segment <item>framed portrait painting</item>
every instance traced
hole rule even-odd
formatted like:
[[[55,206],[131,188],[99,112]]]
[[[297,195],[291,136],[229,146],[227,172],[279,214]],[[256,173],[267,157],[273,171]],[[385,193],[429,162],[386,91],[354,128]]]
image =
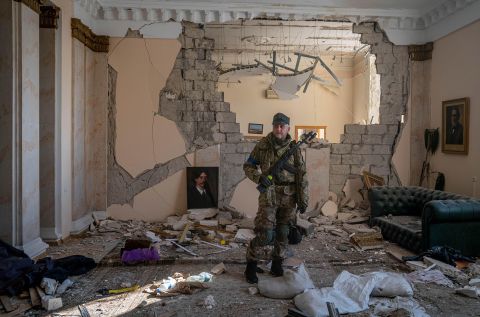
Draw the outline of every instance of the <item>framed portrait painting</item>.
[[[219,167],[187,167],[187,208],[190,209],[216,208],[218,205],[218,183]]]
[[[444,101],[442,103],[442,152],[447,153],[468,155],[469,129],[469,98],[461,98],[452,100]]]

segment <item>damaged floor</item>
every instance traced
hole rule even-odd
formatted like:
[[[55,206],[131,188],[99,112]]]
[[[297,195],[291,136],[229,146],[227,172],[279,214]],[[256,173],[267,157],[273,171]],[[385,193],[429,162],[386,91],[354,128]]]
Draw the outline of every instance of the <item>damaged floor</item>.
[[[85,275],[71,278],[75,284],[62,295],[63,307],[51,313],[34,309],[27,311],[24,315],[59,316],[81,316],[78,306],[83,304],[91,316],[286,316],[289,307],[294,307],[293,300],[281,300],[266,298],[259,294],[251,295],[248,290],[253,286],[245,281],[243,274],[245,267],[245,245],[238,242],[237,247],[220,253],[205,255],[221,249],[207,244],[188,245],[187,248],[201,256],[194,257],[167,243],[160,242],[160,261],[146,265],[122,265],[119,253],[125,239],[138,237],[147,230],[155,231],[158,225],[132,221],[126,222],[104,220],[103,224],[80,236],[72,238],[63,244],[49,248],[47,255],[57,258],[73,254],[81,254],[95,258],[100,263],[98,267]],[[413,270],[394,257],[407,251],[387,242],[379,249],[362,251],[350,243],[349,235],[353,231],[367,228],[366,224],[354,225],[346,225],[338,220],[332,223],[325,217],[319,216],[326,221],[315,226],[314,233],[307,237],[298,245],[290,246],[292,256],[304,260],[308,273],[317,288],[331,286],[336,277],[344,270],[357,274],[376,271],[386,271],[408,273]],[[466,282],[453,279],[455,288],[451,288],[434,284],[415,284],[414,297],[431,316],[480,316],[480,300],[461,296],[455,293],[455,289],[464,286]],[[160,297],[144,292],[156,281],[160,281],[178,272],[187,275],[209,272],[216,264],[224,262],[227,272],[213,277],[207,288],[190,295],[180,295],[168,297]],[[96,292],[101,288],[115,289],[136,284],[141,285],[137,290],[117,295],[103,296]],[[370,316],[374,308],[370,310],[348,316]],[[215,303],[210,303],[210,307],[205,306],[205,300],[211,294]],[[11,303],[18,304],[19,299],[13,299]],[[265,278],[265,274],[259,274],[259,279]]]

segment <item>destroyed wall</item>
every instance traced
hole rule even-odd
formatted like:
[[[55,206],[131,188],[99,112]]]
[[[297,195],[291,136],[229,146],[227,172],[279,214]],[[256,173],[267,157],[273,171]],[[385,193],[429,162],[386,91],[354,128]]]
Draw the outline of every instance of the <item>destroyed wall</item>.
[[[356,178],[365,170],[383,177],[387,185],[399,185],[399,180],[395,168],[392,162],[392,156],[395,150],[401,130],[401,116],[406,113],[406,109],[408,97],[408,64],[408,47],[393,45],[374,22],[354,25],[353,32],[361,35],[361,42],[370,45],[372,54],[376,56],[376,70],[380,76],[380,83],[381,89],[379,115],[379,124],[367,125],[349,124],[345,125],[345,130],[340,143],[331,145],[330,174],[330,190],[340,195],[347,179],[351,177]]]
[[[240,198],[244,201],[256,201],[257,194],[253,183],[245,178],[242,166],[254,146],[254,142],[244,141],[235,113],[231,112],[229,103],[224,101],[223,94],[217,90],[218,73],[211,58],[213,41],[204,37],[204,31],[201,25],[183,22],[183,31],[178,41],[173,41],[135,38],[111,39],[112,49],[109,53],[109,88],[108,169],[108,215],[120,219],[160,220],[173,213],[183,213],[186,209],[186,183],[185,167],[190,166],[220,166],[219,207],[229,205],[236,192],[237,185],[241,183],[255,191],[253,199]],[[313,190],[323,192],[315,197],[326,197],[328,190],[328,177],[323,177],[320,186],[312,186]],[[256,208],[252,210],[244,204],[240,204],[244,212],[255,214]],[[328,158],[322,157],[328,176]]]
[[[284,113],[290,117],[291,133],[295,137],[295,126],[312,126],[316,125],[327,126],[326,135],[330,142],[339,142],[340,135],[343,131],[344,125],[348,123],[353,123],[353,99],[354,86],[352,76],[352,68],[345,59],[341,65],[338,58],[335,62],[331,56],[321,57],[342,81],[342,86],[338,87],[326,86],[315,80],[310,81],[307,92],[303,93],[303,86],[297,94],[298,98],[286,100],[266,98],[265,92],[271,85],[273,78],[271,74],[234,76],[225,78],[229,73],[221,76],[218,89],[224,92],[225,98],[230,104],[231,108],[237,115],[237,121],[240,125],[240,130],[244,135],[248,135],[248,123],[254,122],[263,124],[263,135],[267,135],[271,130],[271,121],[274,114],[278,112]],[[330,80],[330,76],[320,65],[315,72],[317,76]],[[312,65],[306,61],[305,65],[301,65],[299,70]],[[368,78],[363,85],[368,86]],[[366,95],[368,92],[368,87],[366,89]],[[242,83],[237,83],[238,79]]]
[[[107,60],[108,38],[90,35],[90,30],[77,19],[72,19],[72,33],[74,37],[72,44],[72,85],[73,91],[72,102],[73,106],[72,125],[73,132],[72,145],[73,162],[72,187],[72,233],[79,232],[91,223],[91,211],[106,211],[106,133],[107,115],[106,111],[107,99]],[[91,43],[86,40],[87,36],[93,36]]]

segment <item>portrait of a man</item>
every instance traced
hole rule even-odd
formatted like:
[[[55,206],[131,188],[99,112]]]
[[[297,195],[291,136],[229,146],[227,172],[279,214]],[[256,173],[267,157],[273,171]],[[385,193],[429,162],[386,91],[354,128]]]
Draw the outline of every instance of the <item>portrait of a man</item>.
[[[461,122],[461,113],[459,107],[454,106],[447,108],[447,127],[446,144],[463,144],[463,126]]]
[[[187,167],[187,209],[209,208],[213,208],[217,207],[218,191],[218,167]]]
[[[469,128],[469,97],[444,101],[442,101],[442,152],[454,154],[468,154]]]

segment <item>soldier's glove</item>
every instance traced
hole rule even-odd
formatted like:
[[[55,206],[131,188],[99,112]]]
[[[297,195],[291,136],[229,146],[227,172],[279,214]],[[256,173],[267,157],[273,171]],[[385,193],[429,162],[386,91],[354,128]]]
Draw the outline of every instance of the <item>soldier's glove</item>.
[[[297,211],[301,214],[305,213],[307,208],[308,207],[303,204],[299,204],[297,207]]]
[[[271,180],[266,176],[265,175],[261,175],[259,179],[259,184],[266,188],[267,188],[273,184]]]

